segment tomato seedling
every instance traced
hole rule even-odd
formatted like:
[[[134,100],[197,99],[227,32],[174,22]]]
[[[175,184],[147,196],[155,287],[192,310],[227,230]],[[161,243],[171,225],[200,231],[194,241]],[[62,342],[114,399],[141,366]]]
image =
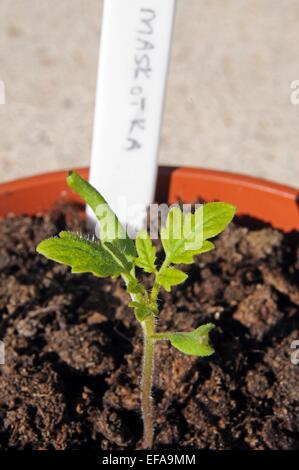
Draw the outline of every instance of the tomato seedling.
[[[153,382],[154,360],[154,346],[157,341],[166,340],[174,347],[185,354],[205,357],[215,352],[209,342],[209,333],[215,326],[209,323],[202,325],[190,332],[156,332],[156,319],[159,315],[158,296],[161,287],[169,292],[173,286],[183,283],[187,278],[187,274],[175,266],[194,263],[194,256],[212,250],[215,245],[209,240],[222,232],[231,221],[235,213],[235,206],[221,202],[213,202],[201,205],[193,212],[185,213],[178,207],[171,208],[168,214],[165,226],[161,228],[160,235],[165,256],[161,266],[157,266],[157,252],[147,231],[142,229],[137,235],[135,241],[129,237],[126,230],[121,224],[103,197],[86,181],[75,172],[71,172],[67,179],[68,185],[91,207],[100,223],[100,239],[91,240],[84,236],[65,231],[60,232],[58,236],[43,241],[37,246],[37,251],[50,259],[70,266],[73,273],[89,272],[98,277],[122,277],[131,298],[130,306],[143,330],[144,347],[142,381],[142,410],[144,425],[143,448],[148,449],[153,447],[153,419],[151,394]],[[139,280],[136,271],[136,266],[148,273],[152,273],[154,279],[151,289],[147,290]]]

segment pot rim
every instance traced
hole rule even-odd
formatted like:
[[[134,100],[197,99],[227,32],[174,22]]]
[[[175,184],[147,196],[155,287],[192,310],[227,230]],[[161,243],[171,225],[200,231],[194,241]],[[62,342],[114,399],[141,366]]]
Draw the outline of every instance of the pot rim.
[[[188,167],[167,166],[159,166],[159,172],[164,171],[166,173],[180,172],[180,174],[188,175],[193,174],[208,178],[212,176],[214,180],[218,180],[220,184],[223,181],[228,182],[239,183],[246,187],[260,188],[269,192],[278,193],[293,197],[299,195],[299,190],[294,187],[259,177],[223,170],[217,170],[204,168]],[[42,182],[51,181],[51,182],[66,176],[66,174],[71,170],[65,169],[60,170],[45,172],[30,176],[19,178],[6,182],[0,183],[0,197],[4,193],[38,185]],[[89,171],[89,167],[77,167],[73,170],[87,176]]]
[[[173,203],[179,200],[187,203],[202,200],[221,200],[232,203],[238,207],[238,213],[257,218],[278,228],[285,230],[299,230],[299,190],[286,185],[247,175],[217,170],[196,168],[159,166],[155,201]],[[30,214],[46,212],[56,199],[62,196],[71,201],[79,201],[78,197],[66,186],[65,179],[69,170],[61,170],[27,177],[0,184],[0,218],[12,212],[16,214]],[[76,169],[86,179],[88,175],[88,167]]]

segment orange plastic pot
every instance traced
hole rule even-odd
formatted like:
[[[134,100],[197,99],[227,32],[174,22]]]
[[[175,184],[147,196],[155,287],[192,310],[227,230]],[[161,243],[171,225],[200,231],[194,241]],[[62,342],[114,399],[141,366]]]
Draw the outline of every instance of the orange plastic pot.
[[[185,202],[192,202],[203,199],[208,201],[213,200],[221,200],[235,204],[238,208],[238,213],[261,219],[266,223],[270,223],[275,227],[286,231],[299,230],[299,191],[286,186],[256,178],[218,171],[188,168],[180,168],[160,167],[159,171],[156,196],[158,202],[165,202],[172,203],[178,200]],[[67,187],[65,182],[67,171],[48,173],[7,183],[0,185],[0,216],[5,216],[11,212],[17,215],[38,213],[48,211],[52,204],[63,197],[67,200],[73,201],[78,199]],[[77,170],[84,177],[88,177],[88,168]]]

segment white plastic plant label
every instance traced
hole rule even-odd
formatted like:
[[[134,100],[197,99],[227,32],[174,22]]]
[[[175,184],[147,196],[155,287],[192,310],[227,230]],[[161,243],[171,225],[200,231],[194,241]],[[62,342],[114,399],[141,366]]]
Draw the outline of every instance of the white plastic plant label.
[[[175,7],[175,0],[105,0],[103,16],[94,125],[90,182],[104,197],[122,222],[137,228],[141,227],[145,213],[145,208],[153,201],[157,171],[157,160],[164,99]]]

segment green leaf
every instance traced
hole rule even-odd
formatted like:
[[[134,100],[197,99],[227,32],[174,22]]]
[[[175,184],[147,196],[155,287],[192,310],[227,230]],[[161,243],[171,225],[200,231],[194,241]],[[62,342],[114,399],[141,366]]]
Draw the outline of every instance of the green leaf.
[[[172,262],[175,264],[192,264],[194,261],[194,256],[213,250],[216,246],[211,242],[207,240],[203,241],[202,247],[196,250],[187,250],[181,254],[175,255],[172,256]]]
[[[126,257],[120,250],[117,246],[110,242],[104,242],[103,244],[104,246],[110,253],[114,259],[119,265],[121,267],[122,271],[129,272],[132,268],[132,263],[128,261]]]
[[[225,229],[233,217],[236,209],[234,206],[220,202],[214,202],[200,206],[193,214],[189,213],[184,215],[182,211],[177,207],[171,209],[167,217],[166,226],[161,229],[161,239],[167,258],[170,263],[178,264],[182,263],[189,264],[193,262],[193,256],[213,249],[214,245],[206,239],[216,236]]]
[[[179,284],[183,282],[188,278],[187,274],[177,269],[172,267],[168,267],[159,271],[156,278],[157,283],[161,286],[165,288],[166,291],[170,292],[172,286]]]
[[[132,294],[143,294],[145,293],[145,289],[144,286],[139,283],[138,282],[137,280],[133,280],[129,282],[127,288],[128,292]]]
[[[89,272],[99,277],[115,276],[120,274],[122,271],[121,267],[115,261],[108,251],[104,249],[100,242],[94,242],[73,233],[63,231],[59,233],[59,237],[55,237],[42,241],[37,248],[37,252],[59,263],[65,264],[71,267],[73,273],[78,273]]]
[[[134,243],[132,239],[130,239],[124,227],[123,227],[114,213],[110,208],[108,204],[101,194],[91,185],[75,172],[71,172],[67,178],[67,182],[70,188],[82,198],[92,209],[101,225],[100,230],[100,236],[102,241],[107,241],[112,243],[124,254],[131,259],[135,258],[137,255]]]
[[[156,250],[152,243],[151,239],[145,230],[142,230],[137,234],[135,244],[136,242],[136,246],[138,257],[135,261],[135,264],[146,272],[152,273],[155,272],[156,268],[155,264],[156,260]]]
[[[203,236],[204,240],[214,237],[223,231],[228,225],[232,220],[234,216],[236,211],[236,207],[230,204],[222,202],[212,202],[203,205]]]
[[[143,322],[145,319],[151,315],[156,315],[157,311],[154,305],[153,306],[145,304],[140,302],[134,301],[133,301],[129,303],[129,306],[134,309],[134,312],[136,317],[139,322]]]
[[[161,240],[169,262],[176,264],[183,263],[193,263],[193,255],[200,253],[203,246],[202,218],[190,213],[185,215],[182,212],[179,208],[175,207],[170,210],[166,222],[166,226],[161,229]]]
[[[170,340],[172,345],[177,349],[185,354],[189,355],[202,356],[208,356],[214,353],[214,350],[209,343],[209,335],[210,331],[214,328],[214,325],[209,323],[201,326],[191,332],[182,332],[170,333],[167,335]]]

